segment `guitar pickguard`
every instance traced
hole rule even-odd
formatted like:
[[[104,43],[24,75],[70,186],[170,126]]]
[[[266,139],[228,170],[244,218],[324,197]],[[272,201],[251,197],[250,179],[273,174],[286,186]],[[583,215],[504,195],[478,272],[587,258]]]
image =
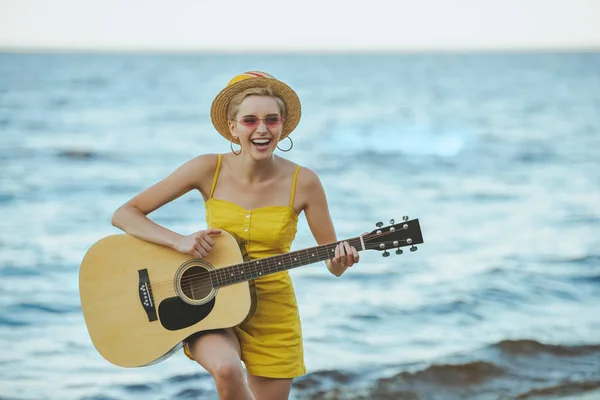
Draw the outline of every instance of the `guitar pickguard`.
[[[204,304],[200,305],[192,305],[185,302],[178,297],[173,297],[165,299],[161,302],[158,309],[159,319],[163,327],[168,330],[174,331],[186,328],[195,324],[202,320],[210,314],[215,304],[215,298]]]

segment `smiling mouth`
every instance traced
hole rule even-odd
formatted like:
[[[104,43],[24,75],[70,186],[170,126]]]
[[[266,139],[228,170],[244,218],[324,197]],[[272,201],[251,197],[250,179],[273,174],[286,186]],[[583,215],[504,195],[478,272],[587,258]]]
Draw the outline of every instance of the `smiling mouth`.
[[[268,147],[272,140],[270,139],[253,139],[251,140],[250,140],[252,144],[258,148],[263,148]]]

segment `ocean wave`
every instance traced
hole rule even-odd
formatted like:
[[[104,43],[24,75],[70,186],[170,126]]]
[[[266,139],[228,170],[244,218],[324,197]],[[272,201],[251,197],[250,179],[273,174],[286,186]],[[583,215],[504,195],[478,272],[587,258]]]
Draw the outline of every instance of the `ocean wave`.
[[[17,198],[18,197],[11,193],[0,193],[0,205],[7,204],[12,202],[17,199]]]
[[[589,276],[574,276],[569,279],[574,282],[585,283],[600,284],[600,275],[593,275]]]
[[[174,395],[174,398],[178,400],[184,400],[188,399],[191,400],[195,400],[203,398],[207,398],[205,397],[199,397],[207,394],[207,391],[201,389],[195,388],[188,388],[182,390],[178,392]]]
[[[154,385],[150,384],[129,384],[123,386],[123,389],[129,392],[133,392],[137,393],[142,392],[149,392],[153,390],[154,389]]]
[[[600,255],[588,254],[589,255],[584,255],[580,257],[562,258],[555,258],[546,260],[544,261],[550,263],[567,264],[581,265],[590,266],[600,266]]]
[[[577,395],[591,391],[600,388],[600,380],[596,381],[580,382],[565,382],[559,385],[538,389],[534,389],[518,395],[515,399],[516,400],[538,399],[541,397],[573,395]]]
[[[490,348],[499,350],[504,354],[512,356],[548,354],[558,356],[573,356],[597,353],[600,355],[600,345],[573,345],[569,346],[559,345],[544,344],[534,340],[505,340],[490,346]]]
[[[30,325],[31,323],[26,322],[24,321],[12,319],[4,316],[0,315],[0,327],[4,326],[13,327],[21,327]]]
[[[43,269],[35,267],[26,267],[4,266],[5,267],[0,266],[0,277],[33,277],[43,275]],[[5,245],[0,244],[0,248]]]
[[[70,149],[62,149],[57,152],[56,156],[60,158],[65,158],[75,160],[95,159],[99,157],[99,153],[92,150]]]
[[[600,388],[600,345],[568,345],[548,344],[528,339],[516,340],[503,340],[468,354],[457,354],[428,364],[406,365],[397,366],[394,373],[388,374],[364,370],[356,371],[321,371],[310,374],[298,380],[293,386],[297,399],[328,399],[333,398],[353,400],[366,399],[455,400],[467,398],[471,399],[508,398],[529,399],[537,396],[560,395],[571,395],[590,391]]]
[[[80,312],[81,310],[80,306],[75,306],[59,305],[55,304],[51,306],[47,304],[33,303],[17,303],[7,308],[11,314],[22,315],[23,313],[38,312],[50,314],[67,314],[71,313]]]
[[[192,373],[190,374],[186,374],[171,376],[173,377],[168,378],[168,383],[178,383],[192,382],[206,377],[206,374],[200,373]]]

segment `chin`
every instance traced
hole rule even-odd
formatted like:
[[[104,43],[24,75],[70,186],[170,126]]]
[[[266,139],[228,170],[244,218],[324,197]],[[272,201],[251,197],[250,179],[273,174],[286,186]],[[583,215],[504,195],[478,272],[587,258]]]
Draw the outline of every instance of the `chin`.
[[[260,153],[252,152],[252,154],[251,155],[254,160],[259,161],[271,158],[273,155],[273,151],[266,151],[268,152]]]
[[[273,156],[274,150],[275,149],[269,148],[268,148],[264,150],[258,150],[254,148],[251,148],[250,153],[253,159],[258,160],[256,161],[260,160],[267,159]]]

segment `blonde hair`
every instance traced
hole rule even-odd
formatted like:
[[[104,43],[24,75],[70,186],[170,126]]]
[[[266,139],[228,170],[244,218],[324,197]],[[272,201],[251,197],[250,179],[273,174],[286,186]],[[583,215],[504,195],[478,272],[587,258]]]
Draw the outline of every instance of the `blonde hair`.
[[[235,120],[242,102],[245,98],[253,95],[270,97],[276,100],[282,118],[286,118],[286,109],[285,104],[282,99],[275,95],[275,94],[271,88],[249,88],[233,96],[229,104],[227,112],[227,119],[231,121]]]

